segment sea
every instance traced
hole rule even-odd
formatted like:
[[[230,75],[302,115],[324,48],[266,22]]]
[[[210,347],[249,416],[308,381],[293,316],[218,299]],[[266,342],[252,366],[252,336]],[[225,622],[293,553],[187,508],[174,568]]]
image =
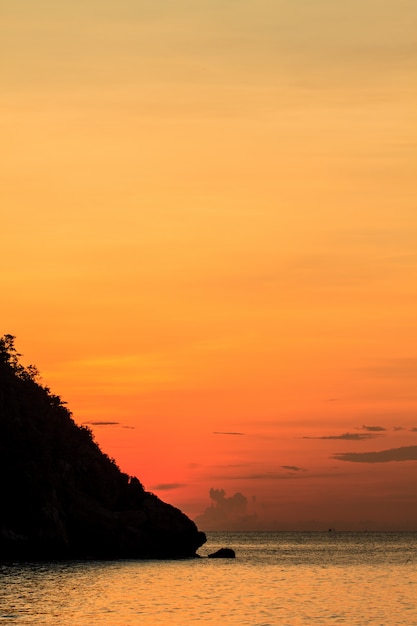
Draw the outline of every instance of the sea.
[[[37,562],[0,564],[0,624],[80,626],[208,625],[293,626],[337,625],[362,626],[417,626],[417,533],[327,532],[207,532],[208,542],[198,551],[202,558],[162,561],[148,560]],[[232,548],[236,554],[236,559],[211,559],[206,556],[222,547]]]

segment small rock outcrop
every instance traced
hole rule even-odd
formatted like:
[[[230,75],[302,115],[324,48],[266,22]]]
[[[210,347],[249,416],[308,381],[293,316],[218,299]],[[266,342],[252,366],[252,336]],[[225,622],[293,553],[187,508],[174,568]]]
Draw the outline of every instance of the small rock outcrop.
[[[198,549],[207,538],[185,514],[145,490],[139,480],[120,471],[116,463],[100,450],[88,428],[77,426],[63,401],[39,383],[36,367],[22,367],[14,347],[14,336],[6,335],[0,339],[0,560],[84,558],[104,559],[125,558],[186,558],[195,556]]]
[[[235,558],[235,552],[233,549],[229,548],[221,548],[214,553],[208,554],[208,558],[226,558],[230,559],[231,558]]]

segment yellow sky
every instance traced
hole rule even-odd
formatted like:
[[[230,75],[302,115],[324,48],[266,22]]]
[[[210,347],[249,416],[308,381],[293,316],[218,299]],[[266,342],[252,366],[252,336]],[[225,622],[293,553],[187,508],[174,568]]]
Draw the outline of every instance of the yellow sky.
[[[2,9],[0,46],[1,162],[0,170],[2,333],[13,333],[26,362],[36,362],[50,388],[67,400],[77,422],[90,423],[98,442],[127,472],[138,475],[145,485],[195,518],[202,527],[236,525],[267,528],[407,527],[416,514],[417,444],[417,379],[416,36],[417,6],[408,0],[353,0],[347,4],[326,0],[125,0],[43,1],[17,0]],[[233,494],[241,492],[248,500],[238,508]]]

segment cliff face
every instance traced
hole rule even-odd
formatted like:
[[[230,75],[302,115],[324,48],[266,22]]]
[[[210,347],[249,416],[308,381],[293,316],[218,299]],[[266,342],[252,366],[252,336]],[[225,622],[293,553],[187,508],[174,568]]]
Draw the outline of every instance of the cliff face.
[[[122,473],[114,462],[98,448],[89,429],[77,426],[61,399],[36,382],[36,368],[20,366],[14,347],[13,336],[5,335],[0,342],[0,559],[111,558],[184,558],[193,556],[206,539],[191,520],[179,510],[163,502],[153,494],[145,491],[139,480]]]

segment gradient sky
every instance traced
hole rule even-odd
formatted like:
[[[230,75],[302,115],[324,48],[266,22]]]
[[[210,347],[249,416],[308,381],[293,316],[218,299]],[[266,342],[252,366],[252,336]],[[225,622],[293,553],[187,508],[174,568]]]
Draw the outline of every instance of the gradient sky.
[[[417,112],[417,4],[410,0],[67,0],[15,0],[2,6],[0,43],[1,85],[0,249],[1,333],[13,333],[24,363],[36,363],[50,389],[67,401],[77,423],[90,425],[99,444],[125,471],[138,476],[145,486],[198,521],[200,528],[324,529],[329,528],[417,528],[417,236],[416,178]]]

